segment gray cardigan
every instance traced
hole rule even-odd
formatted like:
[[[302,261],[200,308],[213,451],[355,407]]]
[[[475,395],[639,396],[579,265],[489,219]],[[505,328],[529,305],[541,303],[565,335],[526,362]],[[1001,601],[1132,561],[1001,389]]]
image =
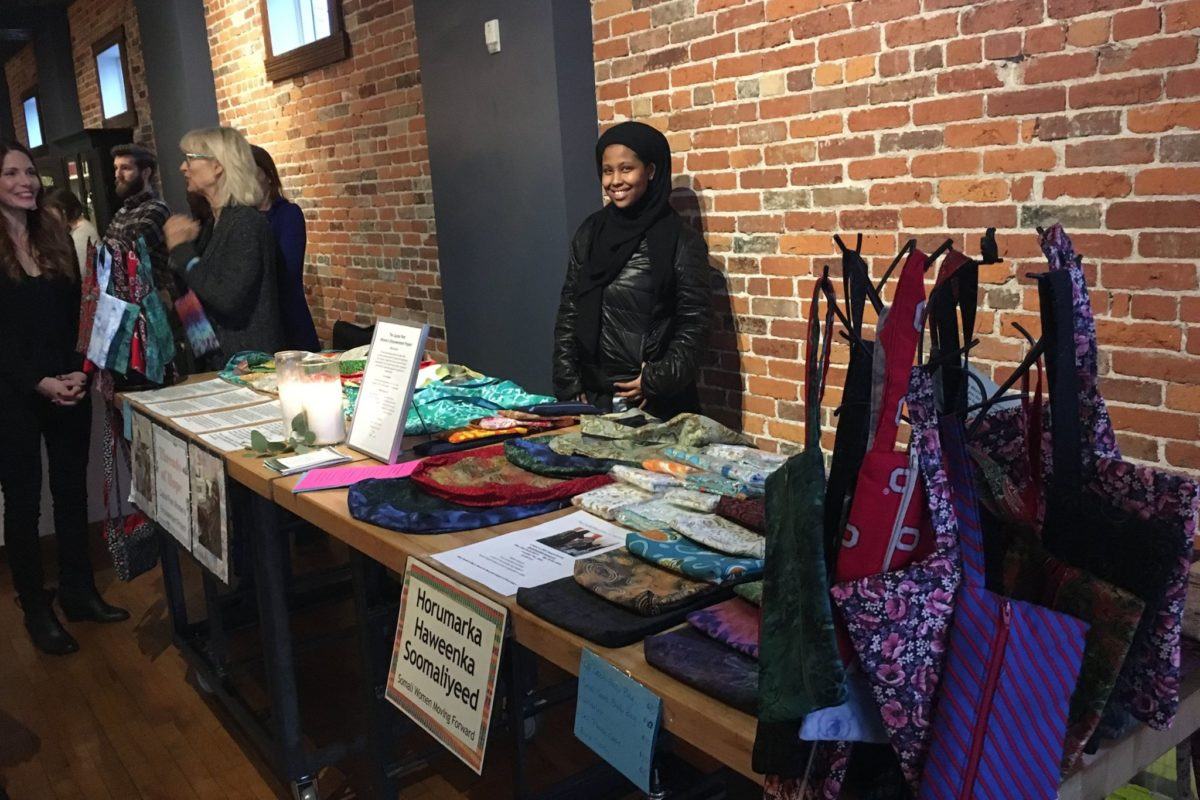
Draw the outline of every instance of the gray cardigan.
[[[217,223],[211,219],[205,222],[198,239],[175,246],[170,253],[170,264],[200,300],[220,343],[221,367],[235,353],[246,350],[274,353],[283,346],[283,338],[278,295],[276,243],[268,221],[260,211],[247,206],[231,205],[224,208]]]

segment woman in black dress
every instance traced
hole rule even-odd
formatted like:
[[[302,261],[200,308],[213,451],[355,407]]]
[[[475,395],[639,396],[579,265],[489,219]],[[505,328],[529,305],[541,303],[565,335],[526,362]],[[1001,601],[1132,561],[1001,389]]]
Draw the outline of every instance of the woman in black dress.
[[[87,501],[86,478],[90,433],[90,406],[81,356],[75,349],[79,330],[80,280],[74,247],[63,225],[41,205],[42,185],[29,151],[19,144],[0,141],[0,407],[7,415],[0,427],[0,484],[4,497],[4,537],[8,560],[27,628],[36,647],[57,656],[78,650],[78,644],[57,619],[45,588],[38,530],[41,492],[43,440],[47,452],[59,565],[58,601],[68,619],[115,622],[129,618],[127,612],[103,602],[95,587],[87,537]]]
[[[671,156],[668,141],[659,131],[640,122],[623,122],[603,133],[596,146],[597,168],[608,204],[584,220],[573,238],[556,324],[553,372],[557,397],[590,401],[606,409],[638,406],[661,418],[700,408],[695,376],[710,327],[710,290],[707,279],[707,248],[702,237],[670,206]]]

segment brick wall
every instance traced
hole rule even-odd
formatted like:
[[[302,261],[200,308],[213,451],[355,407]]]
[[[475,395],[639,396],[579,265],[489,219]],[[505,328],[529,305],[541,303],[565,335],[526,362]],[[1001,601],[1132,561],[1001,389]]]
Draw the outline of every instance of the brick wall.
[[[23,108],[20,95],[37,82],[37,73],[36,62],[32,43],[25,46],[4,64],[4,70],[10,101],[15,133],[18,140],[28,146],[28,141]]]
[[[1036,323],[1036,296],[1024,273],[1042,268],[1033,226],[1061,219],[1086,259],[1101,344],[1103,387],[1127,457],[1188,469],[1200,469],[1200,300],[1196,260],[1200,253],[1200,70],[1196,67],[1200,1],[1130,0],[592,0],[598,112],[602,124],[635,117],[669,132],[679,184],[697,194],[714,263],[725,273],[732,312],[723,321],[713,365],[704,374],[705,396],[763,440],[802,440],[800,339],[814,274],[826,263],[837,265],[830,233],[863,231],[876,277],[909,235],[930,251],[948,234],[973,254],[982,226],[997,226],[1006,263],[981,268],[980,358],[1002,379],[1024,350],[1011,322]],[[830,383],[839,388],[845,373],[835,365]],[[839,343],[834,357],[844,363],[847,347]],[[836,389],[826,396],[827,408],[839,400]]]
[[[326,338],[335,319],[369,322],[382,315],[431,325],[428,351],[445,357],[445,331],[412,0],[345,0],[342,10],[353,53],[349,59],[291,80],[267,82],[263,65],[264,43],[258,0],[204,0],[221,123],[243,129],[251,140],[271,152],[279,167],[287,195],[304,207],[308,225],[307,278],[310,301],[322,338]]]
[[[103,128],[103,118],[96,66],[92,50],[93,44],[120,26],[124,26],[126,56],[133,96],[132,101],[138,119],[133,138],[135,142],[154,147],[154,138],[137,15],[133,0],[76,0],[68,7],[68,15],[79,104],[85,128]]]

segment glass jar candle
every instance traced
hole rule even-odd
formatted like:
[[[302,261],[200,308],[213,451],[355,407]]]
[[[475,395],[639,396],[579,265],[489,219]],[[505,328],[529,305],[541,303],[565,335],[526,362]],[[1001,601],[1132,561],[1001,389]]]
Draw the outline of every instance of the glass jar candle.
[[[304,412],[302,383],[303,377],[301,363],[312,354],[306,351],[293,350],[275,353],[277,386],[281,409],[281,415],[285,430],[285,438],[291,434],[293,420]]]
[[[312,356],[301,361],[303,409],[307,418],[308,429],[315,434],[315,445],[328,445],[340,443],[345,439],[345,419],[343,411],[343,396],[339,361],[335,358]]]

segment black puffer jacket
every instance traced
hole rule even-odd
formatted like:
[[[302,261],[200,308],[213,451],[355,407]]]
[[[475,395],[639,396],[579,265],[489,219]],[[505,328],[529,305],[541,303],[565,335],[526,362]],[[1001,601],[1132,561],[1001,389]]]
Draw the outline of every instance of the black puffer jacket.
[[[596,363],[589,363],[575,335],[576,310],[575,297],[577,279],[582,265],[586,264],[597,215],[590,216],[580,227],[573,238],[556,322],[553,367],[555,392],[559,398],[572,398],[584,392],[602,406],[611,400],[613,382],[631,380],[642,370],[642,385],[647,411],[661,417],[698,409],[695,381],[699,360],[707,341],[711,322],[711,292],[708,280],[707,247],[701,235],[686,223],[680,226],[672,275],[657,288],[644,240],[620,273],[603,291],[600,342]]]

